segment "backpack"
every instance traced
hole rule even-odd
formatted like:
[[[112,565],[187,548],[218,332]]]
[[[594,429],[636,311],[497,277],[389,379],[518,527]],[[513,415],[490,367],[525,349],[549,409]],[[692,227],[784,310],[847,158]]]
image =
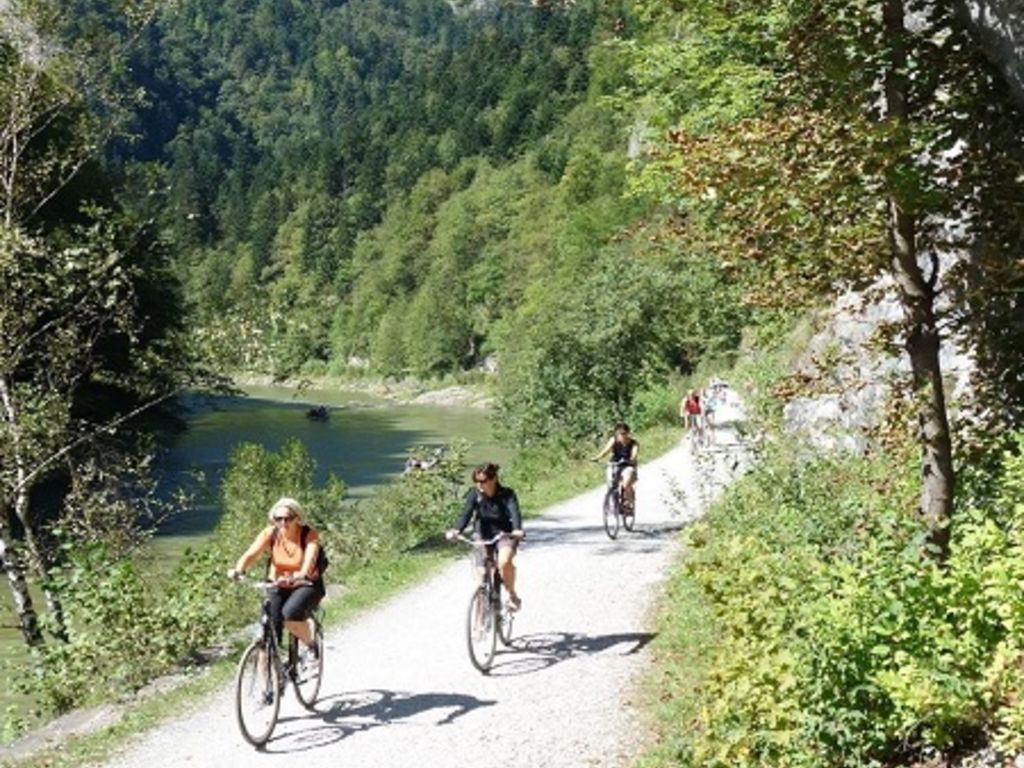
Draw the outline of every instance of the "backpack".
[[[323,581],[325,572],[329,566],[330,561],[322,541],[319,544],[316,565],[319,581]],[[300,545],[303,551],[305,550],[307,536],[311,528],[307,525],[303,524],[301,530]],[[275,527],[271,534],[271,549],[276,542],[277,531]],[[267,568],[269,574],[270,562],[268,559]]]

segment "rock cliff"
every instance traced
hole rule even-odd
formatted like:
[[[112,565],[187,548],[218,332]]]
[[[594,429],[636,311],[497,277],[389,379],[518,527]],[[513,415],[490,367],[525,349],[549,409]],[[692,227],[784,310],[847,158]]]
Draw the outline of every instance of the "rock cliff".
[[[976,33],[987,56],[1002,73],[1009,85],[1015,101],[1024,108],[1024,0],[962,0],[961,7],[965,16]]]

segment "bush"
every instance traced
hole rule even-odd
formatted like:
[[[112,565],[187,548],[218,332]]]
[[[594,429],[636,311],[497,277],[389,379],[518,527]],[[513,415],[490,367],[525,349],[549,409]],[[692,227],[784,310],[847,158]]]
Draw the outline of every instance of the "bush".
[[[916,462],[912,451],[864,458],[797,460],[792,453],[771,456],[729,492],[710,516],[687,533],[690,553],[673,584],[673,594],[685,596],[685,610],[704,616],[699,628],[677,610],[664,614],[658,645],[666,660],[659,684],[677,679],[660,708],[687,726],[647,760],[706,766],[865,766],[893,764],[928,747],[951,752],[986,738],[1007,751],[1021,749],[1024,603],[1019,587],[1024,576],[1024,437],[1005,458],[997,475],[974,481],[986,483],[989,503],[956,510],[951,558],[942,566],[923,556],[924,529],[916,517]]]
[[[668,382],[656,382],[639,391],[634,397],[631,411],[630,422],[632,430],[640,430],[649,428],[659,424],[677,424],[681,387],[675,386]]]
[[[384,553],[398,553],[435,539],[454,522],[465,488],[463,465],[467,446],[461,441],[449,446],[440,453],[439,460],[428,469],[409,473],[379,488],[372,497],[354,502],[341,517],[334,551],[338,554],[343,569],[359,568]],[[426,449],[415,449],[419,455],[426,455]]]

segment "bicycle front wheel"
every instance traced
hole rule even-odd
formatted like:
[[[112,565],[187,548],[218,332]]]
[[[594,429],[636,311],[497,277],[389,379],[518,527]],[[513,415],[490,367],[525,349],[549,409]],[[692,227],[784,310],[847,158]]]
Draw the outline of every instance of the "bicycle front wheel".
[[[490,669],[496,650],[497,624],[491,604],[490,596],[485,588],[479,588],[474,593],[469,605],[467,620],[467,642],[470,659],[473,665],[480,671],[485,673]]]
[[[635,498],[627,505],[623,505],[622,512],[622,524],[626,531],[631,532],[634,530],[635,522],[635,507],[636,503]]]
[[[245,740],[256,747],[262,747],[269,739],[276,725],[279,711],[281,690],[279,665],[264,642],[258,639],[245,650],[238,667],[235,699],[237,723]]]
[[[297,698],[305,708],[311,710],[315,708],[322,680],[324,657],[324,647],[322,629],[318,620],[315,624],[314,640],[316,651],[315,657],[304,651],[302,645],[296,638],[292,637],[290,642],[294,645],[292,673],[292,680]]]
[[[603,503],[603,518],[604,528],[609,538],[614,540],[617,536],[619,527],[619,503],[618,492],[615,487],[611,487],[605,495]]]

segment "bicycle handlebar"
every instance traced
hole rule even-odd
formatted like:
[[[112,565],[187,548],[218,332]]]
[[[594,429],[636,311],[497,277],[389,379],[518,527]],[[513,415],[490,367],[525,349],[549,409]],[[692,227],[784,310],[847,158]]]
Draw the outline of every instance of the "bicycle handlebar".
[[[248,577],[243,574],[238,574],[233,577],[228,578],[235,583],[265,591],[272,588],[285,586],[286,587],[313,586],[313,581],[306,579],[301,579],[279,580],[274,581],[263,579],[258,580]]]

